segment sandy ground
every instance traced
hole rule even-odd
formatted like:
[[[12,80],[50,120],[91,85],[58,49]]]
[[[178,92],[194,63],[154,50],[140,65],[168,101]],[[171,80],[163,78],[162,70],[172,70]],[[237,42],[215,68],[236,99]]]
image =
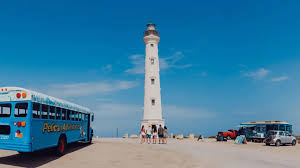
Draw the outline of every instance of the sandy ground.
[[[31,156],[21,155],[16,152],[10,151],[0,150],[0,168],[13,167],[32,167],[53,168],[57,168],[61,167],[66,168],[119,168],[146,168],[161,167],[163,164],[165,167],[180,168],[184,167],[191,168],[196,167],[196,159],[191,159],[189,155],[169,149],[161,148],[157,145],[139,144],[137,139],[127,142],[120,139],[119,140],[109,139],[101,139],[93,141],[95,142],[90,145],[79,143],[72,144],[68,146],[67,154],[59,158],[54,155],[51,150],[47,150],[34,153]]]
[[[277,147],[273,146],[266,146],[261,143],[257,143],[239,144],[241,145],[234,144],[234,141],[222,142],[217,142],[211,139],[205,139],[204,142],[198,142],[195,140],[183,140],[182,142],[170,141],[167,148],[179,151],[183,151],[192,155],[197,158],[198,167],[209,168],[275,168],[300,168],[300,143],[295,146],[289,146],[291,145]]]
[[[285,146],[277,147],[256,143],[249,143],[246,145],[235,145],[233,141],[225,142],[215,142],[215,140],[207,139],[201,142],[194,140],[169,140],[167,145],[159,145],[139,144],[139,139],[97,139],[92,145],[88,145],[80,143],[70,144],[67,154],[59,158],[52,154],[50,150],[40,151],[28,156],[20,155],[16,152],[10,151],[0,150],[0,167],[43,167],[47,168],[58,167],[70,167],[74,168],[79,167],[94,167],[113,168],[117,167],[128,168],[126,167],[135,168],[161,167],[184,168],[238,168],[242,167],[247,168],[296,168],[300,167],[300,143],[295,146]]]

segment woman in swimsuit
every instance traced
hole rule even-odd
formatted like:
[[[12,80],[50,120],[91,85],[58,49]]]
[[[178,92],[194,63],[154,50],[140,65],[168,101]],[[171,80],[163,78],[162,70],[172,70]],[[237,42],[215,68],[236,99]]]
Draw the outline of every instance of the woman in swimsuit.
[[[143,125],[140,132],[141,136],[141,144],[145,142],[146,138],[146,134],[145,130],[144,125]]]

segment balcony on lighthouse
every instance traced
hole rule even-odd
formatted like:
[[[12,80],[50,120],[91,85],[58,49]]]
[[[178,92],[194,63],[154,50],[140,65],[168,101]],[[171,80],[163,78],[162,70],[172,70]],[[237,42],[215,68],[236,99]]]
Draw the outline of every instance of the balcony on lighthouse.
[[[144,31],[144,36],[154,35],[155,36],[159,36],[159,34],[157,30],[156,32],[155,25],[156,24],[154,24],[150,22],[150,23],[147,24],[147,29],[148,30]]]

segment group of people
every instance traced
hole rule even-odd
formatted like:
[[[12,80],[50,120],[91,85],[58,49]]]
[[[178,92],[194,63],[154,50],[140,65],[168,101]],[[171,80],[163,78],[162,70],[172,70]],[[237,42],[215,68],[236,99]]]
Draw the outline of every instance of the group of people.
[[[157,137],[158,139],[158,143],[161,144],[166,144],[167,142],[167,135],[168,131],[166,126],[162,127],[160,124],[158,128],[157,129],[156,125],[150,126],[152,125],[148,125],[145,129],[145,126],[143,125],[140,132],[141,138],[141,144],[147,142],[149,144],[151,143],[151,139],[152,139],[152,143],[155,144],[157,143]]]

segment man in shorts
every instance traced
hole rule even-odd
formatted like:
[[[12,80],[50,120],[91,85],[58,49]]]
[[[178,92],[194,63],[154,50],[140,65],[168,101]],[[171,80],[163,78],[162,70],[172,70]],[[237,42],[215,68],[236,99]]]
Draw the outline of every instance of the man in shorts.
[[[160,145],[161,141],[163,141],[164,135],[164,130],[160,124],[158,130],[159,143]]]
[[[146,128],[146,133],[147,143],[150,144],[151,142],[151,133],[152,135],[151,125],[148,125],[147,130]]]

